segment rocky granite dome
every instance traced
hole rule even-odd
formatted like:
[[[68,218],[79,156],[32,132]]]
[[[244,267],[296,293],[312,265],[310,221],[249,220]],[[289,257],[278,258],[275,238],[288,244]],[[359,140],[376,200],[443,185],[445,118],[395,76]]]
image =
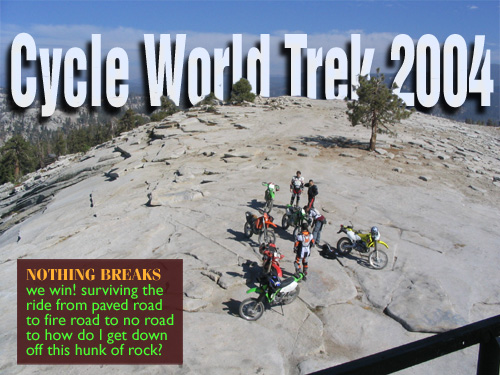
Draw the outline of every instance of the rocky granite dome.
[[[500,310],[500,280],[498,276],[500,219],[500,129],[470,126],[417,113],[398,126],[398,136],[379,135],[377,152],[366,152],[370,130],[348,125],[345,102],[282,97],[269,99],[257,98],[256,103],[243,106],[215,106],[215,112],[197,108],[173,115],[162,122],[146,124],[84,154],[64,157],[44,170],[34,173],[20,186],[5,185],[0,188],[1,309],[0,372],[8,374],[28,374],[44,371],[61,375],[95,371],[93,366],[16,366],[16,258],[171,258],[184,260],[184,366],[103,366],[101,373],[168,374],[303,374],[338,364],[499,314]],[[272,214],[278,223],[289,200],[288,183],[297,170],[317,183],[319,190],[316,206],[328,221],[321,238],[334,246],[339,238],[339,225],[351,222],[359,229],[378,225],[384,241],[389,244],[389,265],[381,271],[371,269],[357,252],[338,261],[325,259],[313,248],[308,279],[302,285],[298,301],[284,307],[284,315],[268,310],[258,322],[246,322],[238,316],[238,305],[259,269],[260,257],[255,239],[244,238],[245,211],[254,211],[263,205],[263,180],[280,184]],[[475,372],[478,348],[471,348],[400,372],[406,374],[450,373],[467,374]],[[277,245],[285,256],[281,264],[287,275],[293,272],[293,235],[277,228]]]

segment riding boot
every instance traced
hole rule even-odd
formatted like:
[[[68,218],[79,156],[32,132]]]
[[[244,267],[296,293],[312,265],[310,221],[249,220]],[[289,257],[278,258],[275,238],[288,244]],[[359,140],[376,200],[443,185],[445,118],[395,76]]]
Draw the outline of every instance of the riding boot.
[[[295,270],[297,275],[299,275],[301,271],[301,268],[298,262],[295,262],[294,264]]]

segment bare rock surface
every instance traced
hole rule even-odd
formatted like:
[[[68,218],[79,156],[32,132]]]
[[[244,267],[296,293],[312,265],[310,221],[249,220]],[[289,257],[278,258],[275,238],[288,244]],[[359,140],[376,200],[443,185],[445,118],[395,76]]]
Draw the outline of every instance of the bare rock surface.
[[[499,129],[462,124],[417,113],[398,126],[398,138],[378,134],[377,152],[367,152],[370,130],[349,125],[344,101],[316,101],[304,98],[256,98],[256,103],[239,106],[217,106],[214,114],[198,108],[176,114],[159,123],[146,124],[94,148],[84,155],[69,155],[32,174],[20,186],[6,185],[0,187],[0,269],[3,281],[0,285],[1,338],[0,343],[0,373],[23,374],[46,372],[65,375],[95,371],[95,366],[16,366],[16,260],[24,258],[81,259],[144,258],[183,259],[184,274],[184,366],[104,366],[101,373],[196,374],[304,374],[416,340],[469,323],[500,314],[500,291],[498,242],[500,194],[500,138]],[[271,214],[278,225],[289,201],[288,183],[297,170],[318,185],[319,193],[315,205],[330,223],[323,228],[321,240],[335,246],[341,235],[337,234],[340,224],[352,224],[365,231],[377,224],[390,261],[384,270],[371,269],[366,256],[355,251],[339,260],[324,258],[313,248],[307,281],[300,283],[300,297],[290,305],[269,307],[258,322],[246,322],[238,316],[238,306],[259,276],[261,259],[256,236],[244,237],[245,211],[258,215],[264,204],[263,180],[280,184]],[[461,375],[476,372],[477,348],[472,348],[405,370],[403,374],[451,373]],[[278,227],[275,231],[285,278],[294,272],[293,234]],[[315,124],[304,133],[304,124]],[[306,191],[300,203],[307,204]],[[119,149],[127,154],[112,152]]]
[[[430,332],[434,333],[443,332],[465,325],[466,321],[456,313],[448,297],[442,288],[432,279],[428,276],[416,275],[415,279],[404,279],[392,294],[392,299],[386,309],[385,312],[399,322],[408,330],[414,332]]]
[[[357,293],[356,289],[352,281],[337,261],[325,260],[321,262],[315,262],[314,269],[307,277],[307,286],[302,288],[300,298],[312,309],[329,306],[335,304],[344,303],[356,297]]]

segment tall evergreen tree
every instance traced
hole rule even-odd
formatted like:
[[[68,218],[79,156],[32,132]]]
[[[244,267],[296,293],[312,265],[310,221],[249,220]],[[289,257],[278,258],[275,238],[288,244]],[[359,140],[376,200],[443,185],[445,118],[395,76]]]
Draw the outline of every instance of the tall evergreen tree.
[[[64,135],[62,131],[60,130],[56,133],[55,137],[54,142],[55,140],[54,147],[54,153],[58,156],[60,156],[66,154],[66,140]]]
[[[13,182],[18,180],[21,176],[34,170],[36,164],[33,146],[20,135],[15,135],[10,138],[0,150],[1,157],[0,162],[1,166],[0,171],[1,174],[0,179],[0,183],[4,183],[9,181]]]
[[[398,87],[394,84],[391,90],[384,84],[384,75],[379,73],[378,68],[376,77],[359,76],[359,86],[354,87],[358,96],[358,100],[350,101],[346,99],[348,108],[347,115],[353,127],[360,124],[372,129],[369,150],[374,152],[376,145],[376,140],[377,132],[382,128],[387,131],[391,132],[388,126],[393,125],[410,116],[413,111],[407,110],[405,104],[392,90]]]

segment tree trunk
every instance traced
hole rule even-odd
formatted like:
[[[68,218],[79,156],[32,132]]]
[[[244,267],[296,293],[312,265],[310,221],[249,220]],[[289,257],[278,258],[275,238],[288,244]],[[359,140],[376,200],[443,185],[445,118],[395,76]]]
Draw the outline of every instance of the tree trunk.
[[[19,161],[17,161],[15,162],[14,177],[16,181],[17,181],[20,176],[20,166]]]
[[[369,151],[374,151],[376,146],[376,140],[378,124],[377,123],[376,118],[373,118],[372,121],[372,127],[371,125],[372,131],[371,138],[370,140]]]

